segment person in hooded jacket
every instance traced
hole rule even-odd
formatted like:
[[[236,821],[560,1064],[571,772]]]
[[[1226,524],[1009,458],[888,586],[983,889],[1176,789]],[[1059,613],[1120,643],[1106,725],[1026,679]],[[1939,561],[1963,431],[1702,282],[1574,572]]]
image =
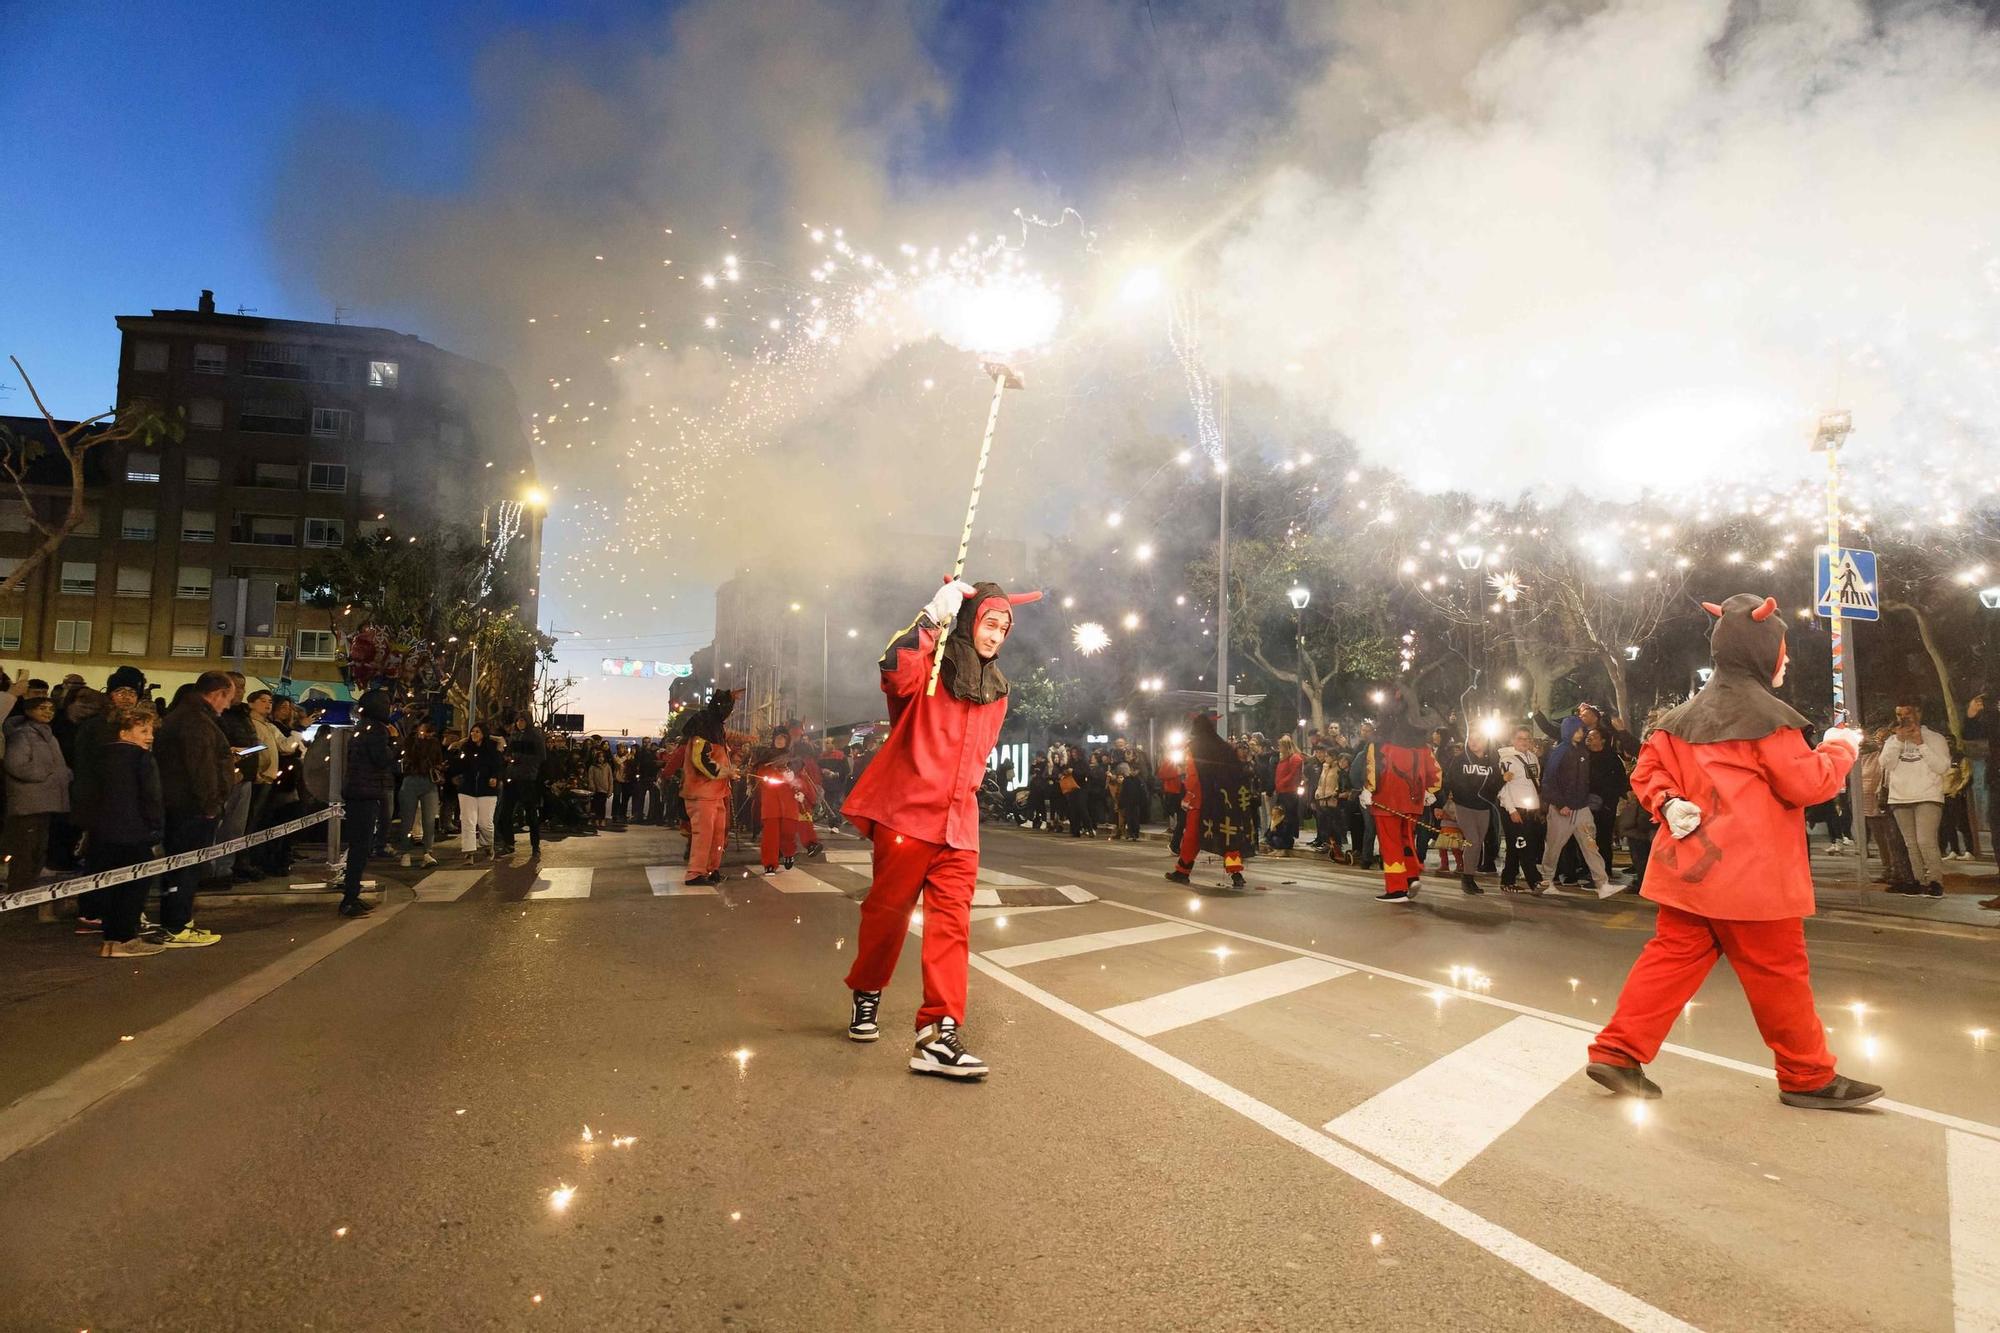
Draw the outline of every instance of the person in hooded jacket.
[[[1253,766],[1242,757],[1238,749],[1218,735],[1215,713],[1203,709],[1189,716],[1186,727],[1187,743],[1184,755],[1184,799],[1181,837],[1177,843],[1176,866],[1164,876],[1172,882],[1189,886],[1198,856],[1204,851],[1221,856],[1233,888],[1246,888],[1244,865],[1256,848],[1255,814],[1261,803]]]
[[[1632,776],[1633,794],[1671,835],[1655,842],[1641,892],[1658,905],[1655,934],[1631,969],[1612,1018],[1589,1048],[1588,1077],[1617,1095],[1657,1099],[1662,1090],[1643,1073],[1718,959],[1727,958],[1736,972],[1762,1036],[1774,1055],[1781,1102],[1806,1109],[1850,1109],[1880,1098],[1883,1089],[1838,1075],[1813,1000],[1803,922],[1816,908],[1802,812],[1841,789],[1858,754],[1859,732],[1831,728],[1815,750],[1804,742],[1805,718],[1776,695],[1787,665],[1785,620],[1774,599],[1739,593],[1721,604],[1703,603],[1716,622],[1710,638],[1714,672],[1696,697],[1664,714],[1644,743]]]
[[[809,839],[800,815],[802,793],[796,770],[790,730],[783,726],[773,727],[768,745],[754,759],[754,777],[762,826],[760,845],[762,870],[767,877],[792,868],[801,844]]]
[[[1618,892],[1621,886],[1611,881],[1598,847],[1594,817],[1595,799],[1591,790],[1589,753],[1585,741],[1586,723],[1578,716],[1569,716],[1561,722],[1562,742],[1549,752],[1544,763],[1540,796],[1548,818],[1539,879],[1530,883],[1531,892],[1540,895],[1546,882],[1556,877],[1558,860],[1565,847],[1575,842],[1588,868],[1591,889],[1602,899]]]
[[[7,795],[4,825],[0,825],[0,850],[8,859],[8,888],[15,893],[33,886],[45,868],[52,818],[69,810],[70,771],[51,727],[56,711],[55,701],[47,695],[27,699],[18,714],[6,720],[4,765]]]
[[[1427,742],[1435,721],[1413,691],[1400,683],[1394,687],[1374,737],[1356,758],[1361,769],[1360,800],[1372,815],[1382,862],[1384,889],[1375,900],[1392,904],[1407,904],[1419,885],[1423,862],[1417,848],[1416,829],[1442,788],[1443,775]]]
[[[346,858],[340,914],[349,917],[367,916],[373,909],[359,897],[368,859],[377,847],[377,835],[393,806],[399,771],[396,746],[391,728],[391,701],[387,690],[371,689],[364,693],[356,708],[360,720],[348,740],[342,797],[345,807]]]
[[[165,833],[165,810],[159,770],[151,752],[158,719],[152,707],[135,704],[115,708],[110,720],[111,739],[95,759],[92,803],[78,810],[87,834],[87,868],[93,874],[148,862]],[[100,955],[109,958],[140,957],[162,952],[166,945],[140,937],[142,910],[155,877],[145,877],[102,889],[104,913]]]
[[[725,724],[742,692],[716,690],[702,708],[690,710],[681,731],[682,774],[681,797],[688,816],[689,832],[686,885],[694,887],[712,887],[721,883],[720,866],[729,825],[731,784],[739,772]]]
[[[1488,834],[1504,779],[1501,765],[1484,735],[1474,731],[1444,766],[1444,787],[1469,856],[1470,868],[1460,875],[1461,888],[1469,895],[1484,892],[1474,874],[1482,868]]]
[[[996,583],[947,582],[907,626],[890,641],[878,666],[890,717],[890,732],[877,757],[854,784],[842,812],[873,845],[872,884],[864,902],[854,962],[845,979],[851,994],[849,1038],[876,1041],[881,993],[893,974],[917,901],[923,902],[922,947],[923,999],[909,1065],[914,1072],[960,1079],[983,1078],[989,1067],[962,1044],[969,960],[970,911],[979,863],[979,792],[1005,717],[1010,686],[996,659],[1013,627],[1015,606],[1040,599],[1040,592],[1010,595]]]

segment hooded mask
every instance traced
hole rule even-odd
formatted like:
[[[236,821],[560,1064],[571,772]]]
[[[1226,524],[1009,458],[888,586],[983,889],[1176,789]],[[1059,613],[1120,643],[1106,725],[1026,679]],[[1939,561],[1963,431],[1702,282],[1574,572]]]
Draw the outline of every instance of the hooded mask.
[[[1400,682],[1391,687],[1389,699],[1378,719],[1376,739],[1382,744],[1412,749],[1427,746],[1431,732],[1441,728],[1443,724],[1422,702],[1413,685]]]
[[[1012,607],[1040,600],[1041,592],[1008,595],[996,582],[982,582],[975,585],[975,592],[966,598],[947,638],[940,673],[940,684],[953,696],[966,702],[981,705],[991,703],[1009,693],[1009,685],[996,660],[981,660],[976,649],[974,632],[982,616],[996,604],[1008,610],[1011,624]]]
[[[1773,681],[1786,659],[1786,627],[1774,598],[1738,593],[1721,604],[1703,603],[1704,609],[1717,620],[1711,634],[1712,675],[1697,695],[1663,715],[1656,727],[1694,745],[1734,740],[1757,741],[1785,727],[1806,728],[1807,719],[1774,693]]]
[[[683,724],[679,734],[682,740],[699,738],[714,744],[726,742],[725,722],[733,710],[735,700],[733,694],[726,690],[712,691],[706,706],[691,712]]]

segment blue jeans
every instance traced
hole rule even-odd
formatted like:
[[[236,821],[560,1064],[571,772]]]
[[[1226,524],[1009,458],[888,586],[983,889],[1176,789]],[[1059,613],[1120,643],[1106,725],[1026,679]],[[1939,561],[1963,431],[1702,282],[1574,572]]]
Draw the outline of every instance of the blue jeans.
[[[439,793],[436,783],[428,777],[404,776],[398,795],[398,818],[403,827],[403,838],[406,846],[415,841],[418,827],[416,820],[420,815],[422,824],[422,849],[427,854],[431,851],[436,837],[439,806]]]

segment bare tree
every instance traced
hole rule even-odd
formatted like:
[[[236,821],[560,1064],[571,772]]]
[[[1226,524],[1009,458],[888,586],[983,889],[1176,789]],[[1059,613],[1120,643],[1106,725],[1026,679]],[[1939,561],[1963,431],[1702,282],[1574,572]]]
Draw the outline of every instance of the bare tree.
[[[180,440],[184,428],[178,416],[170,419],[149,403],[134,403],[122,409],[111,409],[63,427],[49,410],[18,359],[9,357],[42,415],[54,447],[66,465],[68,505],[60,517],[45,517],[38,509],[30,490],[32,465],[45,455],[49,445],[0,429],[0,472],[12,485],[30,528],[41,535],[40,542],[0,584],[0,594],[18,590],[32,571],[53,556],[86,515],[86,460],[91,452],[106,445],[133,443],[151,445],[162,439]]]
[[[1553,531],[1520,553],[1523,576],[1528,586],[1524,609],[1516,619],[1516,648],[1523,662],[1559,672],[1563,661],[1594,660],[1609,680],[1618,714],[1630,718],[1628,668],[1633,654],[1646,646],[1683,602],[1687,576],[1683,567],[1668,554],[1631,567],[1595,559]],[[1544,692],[1546,680],[1536,677],[1537,694]]]

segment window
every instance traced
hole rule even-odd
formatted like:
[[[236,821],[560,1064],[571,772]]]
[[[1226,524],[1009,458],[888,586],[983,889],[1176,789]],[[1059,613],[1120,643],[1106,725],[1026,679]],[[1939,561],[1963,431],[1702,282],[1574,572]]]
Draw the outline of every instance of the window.
[[[223,344],[198,343],[193,346],[192,366],[195,373],[210,374],[223,374],[227,372],[227,349]]]
[[[133,370],[145,372],[164,372],[168,366],[168,346],[165,342],[149,341],[141,341],[134,344],[133,359]]]
[[[178,657],[202,657],[208,655],[209,633],[206,625],[178,625],[173,628],[172,655]]]
[[[344,525],[342,520],[308,517],[305,522],[305,546],[316,548],[337,548],[344,543]]]
[[[82,537],[95,537],[100,535],[101,512],[97,502],[87,502],[83,514],[76,528],[72,530],[72,535]]]
[[[276,585],[276,600],[281,603],[295,603],[297,595],[296,574],[280,570],[239,566],[231,566],[228,571],[229,577],[257,582],[268,582]]]
[[[19,569],[22,562],[20,557],[0,557],[0,581],[10,577]]]
[[[215,516],[214,511],[184,510],[181,521],[181,541],[186,542],[212,542],[215,537]]]
[[[280,397],[252,397],[245,400],[239,415],[238,424],[241,430],[254,432],[305,435],[308,429],[307,410],[301,402]]]
[[[116,624],[112,627],[110,652],[117,655],[141,656],[147,652],[147,626],[143,623],[133,624]]]
[[[144,598],[152,596],[152,569],[144,566],[120,565],[118,569],[116,595],[121,598]]]
[[[213,456],[194,455],[187,457],[185,465],[185,478],[189,484],[213,484],[219,481],[220,473],[219,459]]]
[[[395,422],[393,417],[387,413],[377,410],[365,413],[365,438],[370,443],[393,443],[395,439]]]
[[[299,473],[297,464],[261,462],[254,466],[253,484],[260,487],[295,489],[299,481]]]
[[[0,649],[9,650],[20,650],[21,640],[23,622],[21,617],[0,617]]]
[[[232,540],[239,543],[276,546],[293,546],[297,544],[296,521],[292,516],[239,514],[232,535]]]
[[[315,492],[345,493],[347,486],[347,468],[344,464],[311,463],[308,469],[308,489]]]
[[[65,594],[89,595],[96,593],[97,575],[97,566],[90,562],[64,561],[61,568],[60,591]]]
[[[84,654],[90,652],[92,622],[85,620],[57,620],[54,652],[61,654]]]
[[[131,541],[154,541],[157,534],[156,516],[154,509],[128,507],[124,510],[121,522],[121,539]]]
[[[368,380],[370,387],[392,389],[397,387],[399,375],[398,363],[391,361],[370,361]]]
[[[220,400],[209,398],[198,398],[190,401],[188,408],[188,423],[191,427],[207,429],[220,429],[223,423],[223,404]]]
[[[212,592],[212,569],[208,567],[184,566],[179,567],[176,588],[177,599],[196,600],[209,600]]]
[[[9,498],[0,507],[0,533],[18,533],[30,531],[31,525],[28,509],[17,499]]]
[[[346,356],[324,353],[313,357],[312,380],[321,383],[342,384],[355,383],[358,379],[357,366],[354,359]]]
[[[351,414],[347,409],[331,408],[314,408],[312,422],[312,434],[319,437],[345,438],[349,435]]]
[[[309,376],[309,359],[305,347],[295,344],[273,343],[266,342],[253,345],[249,351],[246,362],[246,374],[256,377],[302,380]]]
[[[297,658],[311,660],[332,660],[336,654],[335,637],[333,631],[302,630],[297,632]]]
[[[127,482],[146,483],[158,483],[161,479],[159,454],[153,452],[135,450],[128,453],[126,459],[125,474]]]

